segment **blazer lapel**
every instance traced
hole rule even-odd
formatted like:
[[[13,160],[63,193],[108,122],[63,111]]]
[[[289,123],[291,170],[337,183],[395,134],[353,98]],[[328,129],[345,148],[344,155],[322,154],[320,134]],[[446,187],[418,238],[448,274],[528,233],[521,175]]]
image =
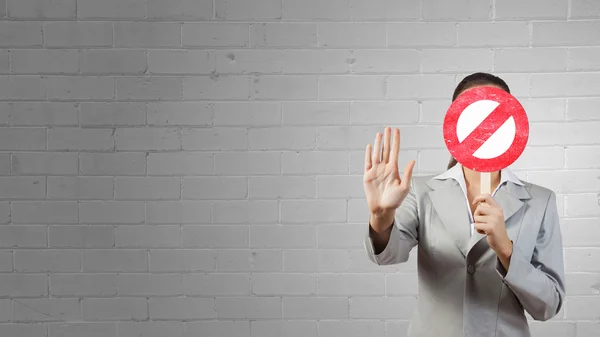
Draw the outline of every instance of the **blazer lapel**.
[[[433,190],[428,192],[432,205],[444,226],[451,236],[456,245],[465,257],[468,250],[468,245],[470,234],[470,222],[468,212],[470,211],[467,207],[465,196],[459,184],[454,179],[436,180],[433,179],[426,182]]]
[[[525,186],[518,185],[510,181],[508,181],[505,186],[499,189],[494,196],[494,198],[502,207],[508,235],[511,240],[515,240],[518,234],[521,224],[519,221],[510,221],[511,217],[521,209],[524,204],[522,200],[530,199],[531,197]],[[482,239],[486,237],[486,235],[477,233],[475,230],[468,244],[467,255],[475,245]]]

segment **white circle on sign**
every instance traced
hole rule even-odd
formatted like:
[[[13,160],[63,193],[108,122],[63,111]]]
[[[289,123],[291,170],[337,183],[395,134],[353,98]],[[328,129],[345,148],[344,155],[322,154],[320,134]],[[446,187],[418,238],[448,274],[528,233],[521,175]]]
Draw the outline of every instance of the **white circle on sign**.
[[[489,159],[498,157],[508,150],[514,141],[516,133],[516,127],[514,119],[511,115],[482,145],[482,146],[473,153],[473,156],[480,159]],[[467,106],[458,118],[456,131],[459,142],[461,142],[487,118],[499,105],[499,103],[491,100],[479,100]]]

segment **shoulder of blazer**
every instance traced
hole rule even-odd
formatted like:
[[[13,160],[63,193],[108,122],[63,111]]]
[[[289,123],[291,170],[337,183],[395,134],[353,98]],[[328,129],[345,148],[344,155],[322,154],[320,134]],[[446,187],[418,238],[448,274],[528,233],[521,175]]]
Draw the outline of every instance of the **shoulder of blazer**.
[[[543,203],[545,206],[548,201],[553,193],[556,194],[554,191],[549,188],[536,184],[522,180],[521,181],[531,196],[532,200],[538,202]]]

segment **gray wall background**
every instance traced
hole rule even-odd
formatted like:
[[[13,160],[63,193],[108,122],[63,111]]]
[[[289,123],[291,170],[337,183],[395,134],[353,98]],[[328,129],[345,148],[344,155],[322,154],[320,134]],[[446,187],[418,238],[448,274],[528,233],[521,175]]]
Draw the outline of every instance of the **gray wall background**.
[[[600,4],[593,0],[376,0],[0,0],[0,285],[0,337],[133,337],[404,336],[417,294],[414,257],[405,265],[380,267],[369,262],[361,245],[369,217],[362,187],[364,148],[386,124],[402,128],[401,168],[410,159],[417,159],[416,175],[443,172],[448,159],[440,126],[455,84],[472,71],[490,71],[504,78],[529,112],[531,135],[525,154],[512,166],[521,178],[556,190],[565,245],[568,297],[564,310],[551,322],[531,324],[536,336],[579,337],[600,336]]]

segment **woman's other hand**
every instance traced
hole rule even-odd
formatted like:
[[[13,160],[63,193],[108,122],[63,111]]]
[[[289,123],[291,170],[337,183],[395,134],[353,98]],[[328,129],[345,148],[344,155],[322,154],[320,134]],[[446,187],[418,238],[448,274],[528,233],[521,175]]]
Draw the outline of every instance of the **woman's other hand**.
[[[473,198],[473,204],[478,206],[474,213],[475,227],[476,231],[481,234],[485,234],[489,245],[496,253],[503,265],[508,271],[508,262],[512,254],[513,244],[508,235],[504,219],[503,210],[500,204],[489,194],[483,194]]]

